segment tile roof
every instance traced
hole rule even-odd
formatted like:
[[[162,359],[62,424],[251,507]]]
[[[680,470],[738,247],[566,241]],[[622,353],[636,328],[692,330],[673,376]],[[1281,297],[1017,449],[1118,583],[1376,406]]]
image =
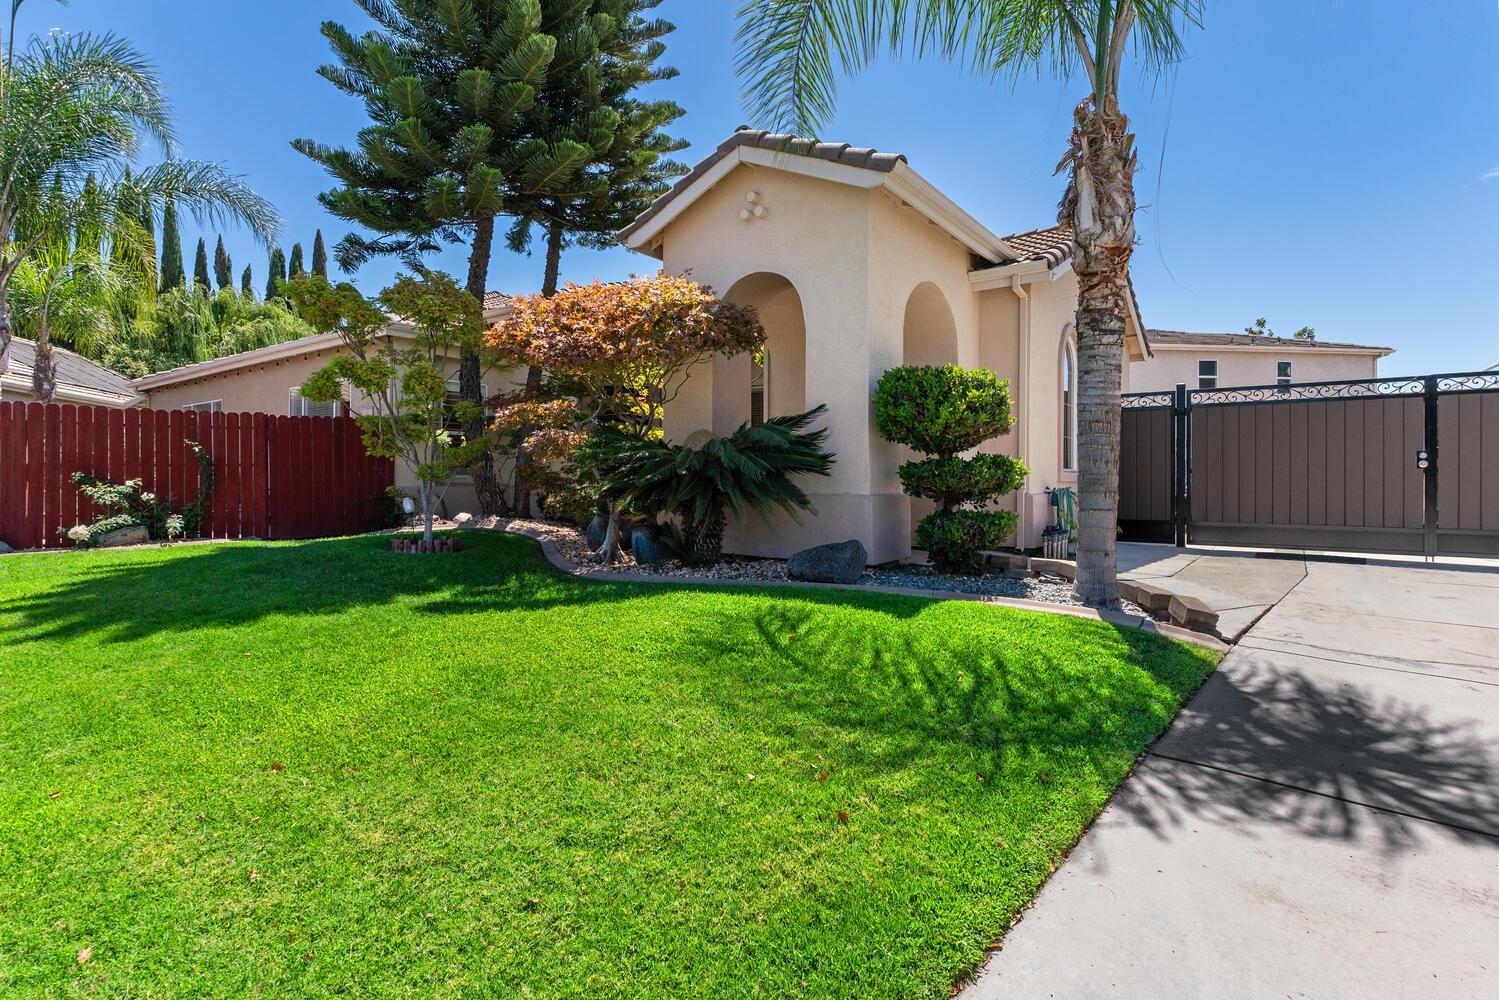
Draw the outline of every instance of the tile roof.
[[[880,152],[870,147],[854,147],[847,143],[823,142],[741,126],[734,133],[655,201],[631,223],[617,234],[621,243],[656,216],[681,193],[736,149],[744,146],[811,157],[855,167],[889,173],[899,163],[908,162],[903,154]]]
[[[504,305],[510,301],[511,296],[505,293],[497,291],[490,291],[485,294],[482,306],[483,312],[488,312]]]
[[[1312,341],[1283,337],[1227,333],[1201,333],[1152,329],[1147,331],[1152,343],[1159,345],[1224,346],[1239,346],[1273,348],[1358,350],[1388,354],[1394,351],[1392,347],[1321,341]]]
[[[1054,268],[1072,257],[1073,233],[1071,227],[1066,225],[1057,225],[1002,237],[1003,242],[1016,251],[1018,261],[1041,261]],[[1016,263],[1012,261],[998,267]]]
[[[127,377],[104,366],[64,348],[53,345],[53,357],[58,383],[131,398],[137,395]],[[35,342],[18,336],[12,338],[9,357],[10,373],[20,375],[23,371],[29,380],[35,362]]]

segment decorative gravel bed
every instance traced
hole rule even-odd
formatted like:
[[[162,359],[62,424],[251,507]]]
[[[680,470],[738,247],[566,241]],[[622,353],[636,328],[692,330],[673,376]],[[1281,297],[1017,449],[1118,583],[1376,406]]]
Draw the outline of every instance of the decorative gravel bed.
[[[712,566],[689,566],[675,560],[655,565],[638,565],[626,551],[612,566],[587,562],[592,551],[581,531],[570,525],[544,521],[518,519],[507,521],[485,521],[483,528],[519,527],[543,535],[555,543],[561,555],[577,564],[581,573],[589,575],[623,571],[644,573],[672,579],[757,582],[787,581],[786,562],[778,559],[760,559],[729,556]],[[1030,600],[1061,605],[1080,606],[1069,581],[1056,576],[1044,575],[1028,579],[996,574],[977,576],[944,575],[927,565],[904,565],[895,567],[867,569],[858,583],[865,585],[952,592]],[[1150,617],[1148,612],[1125,601],[1121,609],[1129,614]]]

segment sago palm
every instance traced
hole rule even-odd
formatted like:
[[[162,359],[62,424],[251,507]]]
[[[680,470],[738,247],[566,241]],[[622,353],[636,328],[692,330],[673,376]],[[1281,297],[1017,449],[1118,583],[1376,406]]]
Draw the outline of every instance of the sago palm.
[[[683,553],[699,563],[717,561],[728,515],[741,525],[752,510],[769,526],[777,509],[796,519],[798,511],[813,509],[810,499],[793,476],[829,474],[835,456],[823,450],[827,429],[806,430],[826,409],[821,406],[801,414],[773,418],[757,425],[744,424],[729,437],[712,438],[697,447],[678,446],[607,427],[595,433],[581,453],[579,466],[599,478],[603,498],[639,512],[679,514],[690,551]]]
[[[938,56],[991,78],[1049,64],[1065,78],[1080,69],[1090,83],[1090,93],[1076,105],[1070,140],[1059,169],[1070,173],[1058,216],[1074,233],[1073,268],[1080,284],[1076,320],[1079,351],[1079,545],[1076,593],[1086,603],[1104,607],[1118,604],[1115,552],[1117,523],[1120,401],[1124,339],[1130,299],[1129,264],[1135,240],[1134,138],[1117,102],[1120,73],[1130,41],[1147,67],[1155,68],[1180,56],[1182,28],[1199,22],[1202,0],[753,0],[740,7],[738,66],[752,110],[769,124],[814,135],[833,113],[838,73],[855,74],[882,53]]]
[[[9,284],[21,265],[43,266],[36,256],[46,248],[55,248],[85,226],[100,234],[118,233],[121,212],[141,213],[141,206],[160,205],[168,195],[200,219],[241,221],[266,242],[273,238],[279,222],[272,207],[219,165],[172,159],[175,144],[169,108],[159,81],[148,61],[121,39],[108,35],[47,35],[17,48],[15,21],[23,0],[13,0],[4,60],[0,65],[0,371],[4,371],[12,330]],[[151,140],[162,146],[168,161],[143,169],[127,179],[124,170]],[[92,216],[87,220],[55,208],[67,205]],[[50,373],[42,373],[43,384],[51,383]],[[102,250],[107,258],[109,235]]]

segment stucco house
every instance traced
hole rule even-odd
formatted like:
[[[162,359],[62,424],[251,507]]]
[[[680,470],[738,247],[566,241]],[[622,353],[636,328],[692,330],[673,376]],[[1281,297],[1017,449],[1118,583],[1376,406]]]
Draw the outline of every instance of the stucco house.
[[[1132,364],[1130,374],[1131,391],[1142,392],[1167,391],[1182,383],[1191,389],[1203,389],[1377,378],[1379,360],[1392,354],[1394,348],[1246,334],[1180,332],[1152,329],[1147,333],[1154,356]]]
[[[668,273],[689,274],[729,300],[758,307],[769,336],[762,370],[747,356],[700,365],[664,413],[667,438],[682,442],[700,430],[725,435],[756,413],[785,414],[826,403],[830,449],[838,455],[830,478],[806,484],[818,513],[795,522],[783,516],[771,530],[754,520],[725,539],[727,552],[781,557],[812,544],[857,537],[876,564],[910,555],[913,522],[926,512],[901,492],[896,470],[906,454],[876,433],[871,408],[871,392],[882,373],[898,364],[953,364],[991,369],[1012,383],[1014,430],[984,447],[1021,457],[1031,471],[1019,495],[1008,499],[1020,514],[1017,545],[1033,548],[1048,520],[1047,488],[1076,483],[1076,278],[1070,269],[1071,233],[1055,226],[999,236],[948,198],[897,154],[740,128],[619,235],[626,247],[658,260]],[[1144,361],[1151,351],[1133,301],[1125,348],[1128,362]]]
[[[370,403],[357,393],[338,403],[316,403],[301,397],[299,387],[336,354],[347,351],[337,333],[325,333],[160,372],[132,380],[128,384],[151,409],[189,409],[211,412],[258,412],[296,416],[331,416],[363,413]],[[449,512],[478,512],[477,497],[468,476],[457,477],[444,496]],[[524,372],[493,368],[482,375],[486,395],[497,394],[524,380]],[[509,313],[508,295],[491,291],[486,297],[484,311],[485,320],[491,324]],[[396,485],[413,496],[418,485],[403,463],[396,463]],[[393,318],[383,336],[396,343],[411,332],[409,325]],[[443,366],[456,397],[459,359],[455,352]]]
[[[54,402],[125,408],[143,404],[144,398],[134,388],[126,376],[64,348],[54,346],[53,355],[57,384]],[[35,341],[20,337],[12,337],[5,365],[0,366],[0,401],[31,401],[35,399],[32,383],[35,358]]]

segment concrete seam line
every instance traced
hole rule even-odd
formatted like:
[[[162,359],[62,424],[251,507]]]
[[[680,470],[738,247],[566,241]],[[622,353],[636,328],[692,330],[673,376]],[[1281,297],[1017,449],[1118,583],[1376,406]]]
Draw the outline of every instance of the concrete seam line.
[[[1220,772],[1310,795],[1361,807],[1414,820],[1499,840],[1499,831],[1493,831],[1430,818],[1406,811],[1349,798],[1222,766],[1169,755],[1147,748],[1145,755],[1159,759]]]
[[[1499,681],[1481,680],[1441,673],[1411,669],[1379,663],[1371,663],[1341,659],[1335,656],[1329,656],[1283,649],[1275,647],[1241,643],[1239,648],[1315,660],[1345,666],[1373,669],[1471,684],[1499,687]],[[1437,665],[1462,667],[1473,666],[1452,661],[1426,661]],[[1372,656],[1375,654],[1350,654],[1364,656]],[[1328,652],[1345,652],[1343,651],[1324,651]]]

